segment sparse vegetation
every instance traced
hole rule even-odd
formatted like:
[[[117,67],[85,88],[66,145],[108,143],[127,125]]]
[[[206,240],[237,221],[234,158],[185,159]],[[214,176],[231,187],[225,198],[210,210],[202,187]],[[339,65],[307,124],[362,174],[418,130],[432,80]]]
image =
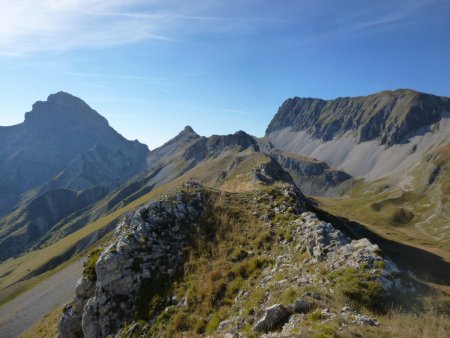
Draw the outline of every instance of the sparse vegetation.
[[[88,279],[95,282],[97,279],[95,268],[95,265],[101,253],[102,249],[98,248],[92,250],[89,254],[86,262],[85,262],[83,274]]]
[[[336,271],[330,273],[329,276],[333,282],[335,287],[351,300],[369,308],[377,310],[382,310],[385,304],[384,299],[384,293],[381,284],[371,276],[370,271],[361,271],[351,268],[347,268]]]

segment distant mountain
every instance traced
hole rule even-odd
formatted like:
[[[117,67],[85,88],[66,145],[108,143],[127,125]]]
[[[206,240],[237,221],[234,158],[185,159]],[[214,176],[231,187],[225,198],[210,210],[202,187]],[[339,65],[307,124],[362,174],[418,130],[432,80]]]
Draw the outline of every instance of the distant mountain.
[[[32,111],[25,114],[25,121],[18,125],[0,128],[0,194],[0,214],[13,210],[25,192],[43,185],[48,189],[63,187],[79,191],[101,185],[113,188],[146,167],[145,159],[149,151],[146,146],[136,141],[128,141],[109,126],[107,120],[92,109],[82,100],[64,92],[59,92],[48,97],[47,101],[34,103]]]
[[[306,131],[315,138],[325,141],[329,141],[348,132],[357,137],[359,143],[372,140],[378,140],[380,144],[392,145],[406,142],[418,130],[438,122],[442,117],[443,113],[450,111],[450,99],[446,97],[441,97],[405,89],[401,89],[394,91],[385,91],[371,95],[351,98],[346,97],[329,100],[296,97],[285,101],[267,128],[266,134],[288,127],[298,131],[302,130]]]
[[[322,200],[329,211],[381,228],[386,227],[396,238],[408,238],[416,242],[424,242],[433,247],[450,248],[450,231],[448,225],[450,221],[450,191],[448,187],[450,180],[450,172],[448,167],[450,136],[450,98],[437,96],[402,89],[393,91],[385,91],[364,97],[342,98],[327,101],[309,98],[292,98],[285,101],[267,128],[265,141],[285,152],[291,152],[298,156],[311,157],[327,163],[331,167],[344,171],[356,178],[347,188],[346,199]],[[320,195],[320,189],[309,191],[312,195]]]
[[[25,115],[25,121],[18,125],[7,127],[0,127],[0,210],[0,246],[3,252],[1,259],[7,258],[23,251],[45,234],[61,219],[93,203],[147,167],[148,147],[136,141],[128,141],[108,125],[108,121],[80,99],[63,92],[59,92],[48,97],[47,101],[34,103],[32,110]]]
[[[429,148],[436,148],[450,140],[449,126],[450,108],[450,98],[442,97],[402,89],[394,91],[385,91],[364,97],[342,98],[327,101],[319,99],[295,97],[284,102],[266,130],[266,137],[275,147],[324,161],[330,165],[345,171],[354,176],[375,179],[394,174],[403,174],[406,169],[414,165]]]

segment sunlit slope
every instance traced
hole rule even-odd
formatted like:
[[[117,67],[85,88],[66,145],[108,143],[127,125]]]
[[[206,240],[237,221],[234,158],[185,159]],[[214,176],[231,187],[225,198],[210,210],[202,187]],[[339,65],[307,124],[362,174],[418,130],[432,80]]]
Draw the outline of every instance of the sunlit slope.
[[[423,158],[399,184],[387,178],[373,182],[359,182],[346,198],[336,198],[332,199],[320,198],[320,203],[326,210],[363,223],[380,232],[396,240],[423,247],[436,252],[450,261],[450,143],[431,152]]]

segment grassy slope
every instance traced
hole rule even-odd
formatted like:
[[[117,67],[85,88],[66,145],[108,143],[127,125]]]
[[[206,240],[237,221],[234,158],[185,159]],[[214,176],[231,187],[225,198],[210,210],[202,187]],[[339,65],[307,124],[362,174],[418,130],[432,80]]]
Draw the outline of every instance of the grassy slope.
[[[401,187],[386,179],[382,179],[374,182],[359,182],[345,198],[328,199],[324,198],[318,198],[324,208],[331,212],[359,221],[395,239],[430,248],[444,254],[450,252],[450,144],[445,147],[439,149],[429,155],[410,172],[403,180]]]
[[[369,183],[359,182],[345,198],[317,198],[321,208],[332,214],[350,219],[362,224],[382,237],[405,245],[405,246],[417,248],[436,255],[446,263],[450,265],[450,237],[448,213],[449,202],[447,192],[443,188],[450,173],[446,168],[442,168],[440,174],[432,185],[426,184],[435,165],[431,160],[428,168],[423,164],[412,172],[410,182],[402,188],[392,185],[386,180],[381,180]],[[422,265],[422,270],[431,270],[436,267],[428,265],[433,261],[428,260],[424,255],[415,257],[415,264]],[[450,293],[450,284],[441,281],[437,284]]]

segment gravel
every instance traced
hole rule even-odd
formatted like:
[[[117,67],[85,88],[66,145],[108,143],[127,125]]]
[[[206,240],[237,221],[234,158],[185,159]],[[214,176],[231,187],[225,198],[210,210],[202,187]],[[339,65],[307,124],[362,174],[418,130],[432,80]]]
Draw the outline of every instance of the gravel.
[[[5,338],[16,337],[42,318],[56,307],[70,301],[75,296],[75,283],[81,277],[83,266],[83,261],[81,260],[76,262],[27,291],[16,298],[0,307],[0,337]]]

